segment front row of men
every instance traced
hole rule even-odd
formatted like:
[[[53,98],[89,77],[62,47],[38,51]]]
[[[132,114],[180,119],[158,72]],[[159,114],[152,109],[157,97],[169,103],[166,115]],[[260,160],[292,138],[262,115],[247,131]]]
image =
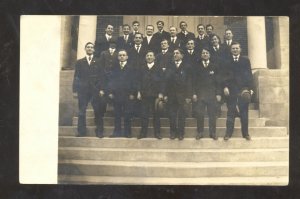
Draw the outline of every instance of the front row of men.
[[[156,138],[161,139],[160,126],[160,121],[161,113],[156,106],[161,103],[165,103],[170,123],[170,139],[175,139],[176,137],[180,140],[184,139],[185,123],[187,115],[187,108],[192,102],[197,122],[197,134],[196,139],[202,138],[204,129],[204,116],[206,108],[209,120],[209,134],[212,139],[217,140],[216,131],[216,110],[217,104],[224,97],[228,109],[227,113],[226,130],[224,140],[228,140],[233,135],[235,116],[240,116],[243,137],[247,140],[251,140],[248,130],[248,112],[249,98],[241,97],[241,93],[250,93],[250,98],[253,93],[252,73],[249,59],[244,57],[240,56],[241,48],[239,43],[234,43],[230,46],[232,55],[230,61],[221,65],[210,59],[210,50],[206,48],[202,49],[199,55],[200,59],[195,65],[189,65],[184,58],[184,52],[180,49],[174,49],[172,63],[166,67],[162,67],[156,64],[154,51],[147,51],[145,58],[146,61],[139,67],[133,66],[131,62],[128,62],[128,55],[126,50],[120,50],[117,55],[118,62],[112,64],[109,68],[101,67],[98,60],[93,57],[94,49],[94,43],[88,42],[85,47],[86,56],[76,62],[73,86],[73,94],[78,97],[79,110],[78,119],[78,136],[85,136],[86,132],[86,109],[89,102],[91,102],[95,113],[96,136],[102,138],[104,133],[103,122],[103,117],[106,110],[107,103],[113,104],[114,110],[114,129],[113,134],[109,137],[131,137],[131,120],[133,116],[137,116],[136,111],[137,109],[141,110],[138,115],[141,119],[141,131],[138,137],[139,139],[147,137],[149,118],[152,113],[154,132]],[[122,116],[124,119],[124,131],[122,131],[121,122]],[[140,105],[138,109],[137,104]]]

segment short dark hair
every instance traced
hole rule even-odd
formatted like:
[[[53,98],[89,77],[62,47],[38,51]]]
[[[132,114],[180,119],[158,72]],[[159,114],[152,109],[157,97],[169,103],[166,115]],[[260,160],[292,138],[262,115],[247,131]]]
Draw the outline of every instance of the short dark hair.
[[[132,24],[133,25],[137,23],[139,25],[141,24],[137,21],[133,21]]]
[[[122,27],[123,28],[127,26],[128,28],[129,26],[129,30],[131,28],[129,24],[123,24]]]
[[[198,24],[197,26],[197,30],[200,26],[204,26],[202,27],[205,28],[204,24]]]
[[[184,55],[184,51],[180,48],[175,48],[174,51],[177,50],[181,53],[180,54]]]
[[[213,30],[214,28],[214,26],[210,24],[207,24],[205,28],[207,29],[208,27],[212,27]]]
[[[147,30],[147,27],[152,27],[154,31],[154,26],[152,25],[147,25],[146,28]]]
[[[160,43],[164,41],[168,41],[167,42],[169,45],[169,40],[165,38],[163,38]]]
[[[85,47],[86,49],[87,45],[92,44],[94,47],[95,45],[95,44],[91,42],[87,42],[85,45]]]
[[[145,55],[147,55],[149,53],[153,53],[155,57],[155,52],[152,50],[148,50]]]
[[[215,35],[218,39],[220,44],[221,42],[221,41],[220,37],[216,34],[212,34],[210,38],[211,38],[210,41],[211,42],[213,37],[215,37]]]
[[[137,33],[135,33],[134,37],[139,34],[139,36],[140,34],[143,39],[143,34],[139,32]]]
[[[156,25],[158,25],[158,23],[162,23],[163,27],[164,26],[164,22],[160,20],[156,22]]]
[[[210,54],[210,49],[207,47],[203,47],[201,50],[201,54],[203,51],[204,50],[205,50],[209,52]]]
[[[186,25],[188,24],[184,21],[180,21],[179,25],[180,27],[182,23],[185,23]]]
[[[105,27],[107,28],[109,26],[115,27],[111,24],[107,24]]]
[[[119,52],[123,51],[126,52],[127,56],[128,55],[127,50],[123,49],[119,49],[118,52],[119,55]]]
[[[239,45],[241,49],[241,44],[238,42],[235,41],[231,43],[231,47],[233,45]]]
[[[233,32],[232,29],[228,28],[226,28],[224,32],[227,33],[225,32],[229,31]]]

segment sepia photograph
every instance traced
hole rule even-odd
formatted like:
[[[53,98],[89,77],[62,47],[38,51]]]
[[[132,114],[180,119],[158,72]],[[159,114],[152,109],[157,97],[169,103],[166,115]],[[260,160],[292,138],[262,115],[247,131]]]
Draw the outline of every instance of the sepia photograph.
[[[289,182],[289,76],[289,16],[210,16],[124,15],[23,15],[20,19],[21,26],[20,65],[20,183],[28,183],[118,185],[234,185],[287,186]],[[37,102],[23,92],[22,87],[33,89],[48,100],[49,106],[35,106],[33,110],[44,111],[45,115],[35,114],[29,115],[23,114]],[[42,128],[37,128],[35,132],[27,131],[32,127],[26,121],[30,118],[40,119]],[[39,81],[31,82],[31,74],[37,70],[43,73],[43,67],[50,67],[51,72],[37,77]],[[32,169],[40,170],[51,166],[48,178],[44,173],[36,177]],[[46,85],[52,85],[53,98],[44,93]],[[46,43],[43,49],[34,49],[35,43]],[[35,58],[35,50],[44,52],[42,58]],[[35,155],[39,147],[48,151],[41,155]],[[42,138],[45,142],[34,144],[34,139]],[[48,131],[47,135],[36,133]],[[41,60],[36,64],[32,64],[36,59]]]

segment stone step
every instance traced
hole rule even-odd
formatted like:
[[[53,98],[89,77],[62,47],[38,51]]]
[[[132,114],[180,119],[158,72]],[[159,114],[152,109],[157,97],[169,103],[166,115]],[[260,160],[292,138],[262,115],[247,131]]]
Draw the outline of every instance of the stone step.
[[[104,176],[93,176],[71,175],[58,175],[58,184],[99,184],[108,185],[106,184],[113,185],[250,185],[255,186],[259,185],[264,186],[279,186],[288,185],[288,176],[266,177],[214,177],[187,178],[176,178],[172,177],[168,178],[148,177],[126,177]]]
[[[256,127],[260,127],[265,126],[266,120],[265,118],[249,118],[249,126]],[[187,118],[186,121],[186,127],[195,127],[197,126],[197,122],[195,118]],[[112,117],[105,117],[104,120],[104,126],[114,126],[114,118]],[[216,122],[216,126],[219,127],[225,127],[226,125],[226,118],[218,118]],[[141,125],[141,121],[139,118],[135,118],[133,119],[132,120],[132,127],[140,127]],[[169,127],[169,119],[167,118],[161,118],[161,126],[164,127]],[[95,125],[94,124],[94,117],[87,117],[86,120],[86,125],[91,126]],[[240,118],[236,118],[235,120],[235,124],[237,127],[241,127]],[[77,126],[78,121],[78,117],[73,117],[73,126]],[[209,119],[205,118],[204,120],[204,124],[207,128],[208,126]],[[149,121],[149,126],[153,126],[153,121],[151,117]]]
[[[127,139],[129,138],[104,138],[100,139],[96,137],[79,137],[81,138],[70,136],[59,136],[59,147],[78,147],[101,148],[117,148],[154,149],[246,149],[279,148],[289,148],[289,137],[253,137],[250,143],[244,140],[246,139],[233,137],[227,142],[223,141],[223,139],[219,139],[216,141],[209,138],[204,138],[200,140],[195,140],[195,138],[187,138],[181,141],[175,140],[171,140],[168,138],[164,138],[160,140],[153,138],[142,139],[138,140],[135,138]]]
[[[196,149],[157,149],[149,148],[151,149],[142,148],[144,149],[122,148],[101,148],[79,147],[59,147],[59,159],[88,160],[115,161],[127,161],[160,162],[234,162],[269,161],[267,162],[276,161],[288,161],[288,148],[266,149]]]
[[[182,177],[186,178],[199,177],[249,177],[258,176],[256,177],[270,176],[274,177],[281,176],[288,176],[288,161],[278,162],[196,162],[150,162],[106,161],[84,160],[59,160],[58,174],[69,175],[105,176],[117,176],[144,177],[176,177],[174,178]]]
[[[258,118],[259,116],[259,110],[249,110],[249,118]],[[94,113],[92,109],[87,109],[86,114],[87,117],[94,117]],[[108,111],[104,114],[105,116],[106,117],[113,117],[114,115],[113,111]],[[221,113],[220,117],[222,118],[226,118],[227,116],[227,110],[222,110]]]
[[[249,134],[253,137],[274,137],[287,136],[287,131],[286,127],[249,127]],[[73,126],[60,126],[59,129],[59,135],[62,136],[75,136],[77,133],[77,127]],[[185,137],[195,137],[197,133],[197,128],[195,127],[186,127],[185,130]],[[167,138],[170,136],[170,132],[169,127],[161,127],[161,133],[162,137]],[[218,127],[217,126],[216,131],[218,137],[222,137],[224,136],[226,131],[226,127]],[[114,129],[114,127],[113,126],[109,127],[107,125],[104,129],[104,136],[107,137],[111,135]],[[87,126],[87,135],[85,136],[95,136],[95,126]],[[132,135],[133,137],[137,137],[140,133],[140,127],[132,127]],[[236,127],[234,133],[233,132],[233,137],[241,137],[241,129],[240,127]],[[148,133],[148,137],[153,137],[153,128],[149,127]],[[204,128],[204,137],[208,137],[208,127]]]

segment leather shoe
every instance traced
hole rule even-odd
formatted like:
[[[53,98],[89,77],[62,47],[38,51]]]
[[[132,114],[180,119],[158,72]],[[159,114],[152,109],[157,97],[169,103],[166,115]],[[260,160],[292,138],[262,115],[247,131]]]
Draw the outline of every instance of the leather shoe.
[[[95,135],[99,138],[103,138],[104,137],[102,133],[100,134]]]
[[[196,137],[196,140],[198,140],[202,138],[203,138],[203,137],[202,133],[198,133]]]
[[[182,136],[181,134],[178,139],[181,140],[185,139],[184,138],[183,134]]]
[[[163,139],[162,138],[160,134],[158,134],[154,136],[156,137],[155,138],[159,139]]]
[[[226,136],[225,134],[224,141],[228,141],[230,138],[227,134]]]
[[[146,136],[142,134],[141,134],[136,138],[139,139],[146,138]]]
[[[108,137],[110,138],[116,138],[118,136],[114,134],[113,134]]]
[[[130,135],[126,135],[123,137],[128,138],[132,138],[132,136]]]
[[[210,137],[211,138],[214,140],[218,140],[218,136],[217,138],[216,134],[211,134]]]
[[[251,139],[252,138],[248,135],[244,137],[247,141],[250,141]]]
[[[170,137],[171,140],[174,140],[175,138],[174,134],[173,136],[172,134]]]

